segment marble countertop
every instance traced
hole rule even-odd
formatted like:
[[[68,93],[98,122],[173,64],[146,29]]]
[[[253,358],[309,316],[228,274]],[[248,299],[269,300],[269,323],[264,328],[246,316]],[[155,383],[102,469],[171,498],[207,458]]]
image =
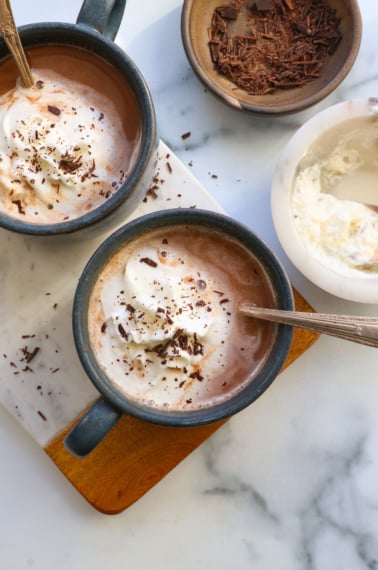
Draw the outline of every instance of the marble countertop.
[[[110,517],[98,513],[81,497],[32,438],[8,412],[0,406],[0,566],[6,570],[66,570],[144,568],[153,565],[155,569],[258,570],[378,570],[378,386],[377,382],[378,352],[372,349],[323,336],[298,360],[290,366],[258,401],[227,423],[140,500],[120,515]],[[300,125],[319,110],[341,100],[378,95],[378,50],[377,46],[378,10],[377,0],[360,0],[364,28],[360,52],[351,73],[337,90],[319,105],[299,114],[275,119],[247,116],[227,107],[207,92],[194,75],[186,59],[180,39],[181,2],[177,0],[128,0],[124,20],[116,40],[132,57],[144,73],[154,99],[161,137],[227,213],[250,226],[267,240],[280,255],[296,288],[317,310],[378,316],[377,306],[343,302],[313,286],[292,267],[279,246],[270,215],[270,186],[277,159],[287,140]],[[56,5],[49,0],[12,0],[13,9],[18,25],[38,21],[75,21],[81,1],[69,0]],[[183,141],[182,134],[190,131],[191,136]]]

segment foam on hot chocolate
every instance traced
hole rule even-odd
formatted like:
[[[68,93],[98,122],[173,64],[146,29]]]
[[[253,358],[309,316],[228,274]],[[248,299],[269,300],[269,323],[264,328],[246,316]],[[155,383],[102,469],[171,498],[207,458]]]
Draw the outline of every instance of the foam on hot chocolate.
[[[122,151],[124,135],[118,113],[109,98],[84,85],[47,70],[33,70],[37,85],[29,90],[19,86],[0,97],[0,208],[6,214],[30,223],[53,223],[79,217],[103,203],[125,180],[129,166]]]
[[[132,399],[164,409],[194,409],[226,399],[241,388],[253,369],[259,366],[271,341],[268,324],[254,322],[238,315],[237,307],[241,301],[271,302],[271,292],[261,271],[243,249],[232,242],[223,241],[217,233],[207,230],[176,228],[172,230],[161,230],[124,247],[105,268],[92,293],[89,312],[89,327],[92,346],[102,367],[113,381]]]

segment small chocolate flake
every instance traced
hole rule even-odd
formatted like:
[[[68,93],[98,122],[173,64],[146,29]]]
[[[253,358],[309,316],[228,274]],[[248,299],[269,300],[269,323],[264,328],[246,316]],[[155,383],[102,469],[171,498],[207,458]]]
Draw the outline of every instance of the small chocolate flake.
[[[189,131],[181,135],[182,140],[185,140],[191,136],[191,132]]]
[[[58,117],[60,115],[61,111],[59,108],[54,105],[48,105],[47,108],[49,112]]]
[[[13,200],[12,203],[16,205],[18,209],[19,214],[25,215],[25,209],[24,211],[22,203],[20,199],[16,199],[18,200]]]
[[[39,410],[37,411],[39,412],[37,412],[40,417],[41,417],[43,421],[47,421],[47,419],[45,415]]]
[[[126,340],[128,340],[128,335],[125,330],[123,326],[121,325],[123,324],[119,324],[118,326],[118,330],[122,337]]]
[[[266,11],[274,9],[274,0],[255,0],[257,10],[260,11]]]
[[[101,332],[103,335],[106,331],[107,327],[107,323],[105,322],[103,322],[101,328]]]
[[[25,347],[21,349],[22,354],[24,355],[25,359],[26,362],[29,363],[34,359],[40,350],[40,347],[36,347],[31,351],[29,351],[27,347]]]
[[[154,268],[157,267],[158,264],[153,260],[151,258],[145,257],[140,259],[140,263],[144,263]]]
[[[219,8],[219,14],[224,18],[229,20],[233,20],[237,19],[238,13],[238,11],[236,7],[232,5],[226,5]]]

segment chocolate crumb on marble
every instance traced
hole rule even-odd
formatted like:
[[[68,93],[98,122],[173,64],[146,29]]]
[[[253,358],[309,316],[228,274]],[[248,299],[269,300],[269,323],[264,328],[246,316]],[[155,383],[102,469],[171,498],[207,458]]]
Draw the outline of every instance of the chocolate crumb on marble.
[[[26,362],[29,363],[34,359],[40,350],[40,347],[36,347],[32,350],[30,351],[26,345],[25,347],[21,349],[22,354],[24,355],[25,359]]]
[[[159,195],[158,192],[163,184],[166,183],[164,179],[160,178],[160,170],[158,169],[155,174],[152,180],[152,183],[148,189],[145,196],[143,200],[143,202],[147,202],[148,198],[150,197],[154,199],[158,199]]]

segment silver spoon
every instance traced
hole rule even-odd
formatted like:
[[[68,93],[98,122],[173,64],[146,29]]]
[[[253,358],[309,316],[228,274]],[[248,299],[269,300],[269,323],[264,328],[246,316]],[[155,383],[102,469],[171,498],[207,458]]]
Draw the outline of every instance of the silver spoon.
[[[239,307],[239,311],[244,315],[260,319],[279,323],[306,329],[336,337],[372,347],[378,347],[378,318],[332,314],[299,312],[257,307],[251,303],[242,303]]]
[[[378,213],[378,177],[377,173],[368,171],[360,171],[345,178],[344,178],[329,191],[329,193],[339,200],[347,200],[363,204],[376,213]],[[374,257],[367,265],[374,268],[378,265],[378,248]]]
[[[378,213],[378,177],[377,173],[366,171],[360,171],[345,178],[344,178],[334,187],[329,192],[339,200],[348,200],[361,203]]]
[[[33,77],[23,49],[15,22],[13,16],[9,0],[0,0],[0,31],[10,51],[14,58],[21,77],[22,84],[25,88],[29,88],[33,87],[34,83]]]

